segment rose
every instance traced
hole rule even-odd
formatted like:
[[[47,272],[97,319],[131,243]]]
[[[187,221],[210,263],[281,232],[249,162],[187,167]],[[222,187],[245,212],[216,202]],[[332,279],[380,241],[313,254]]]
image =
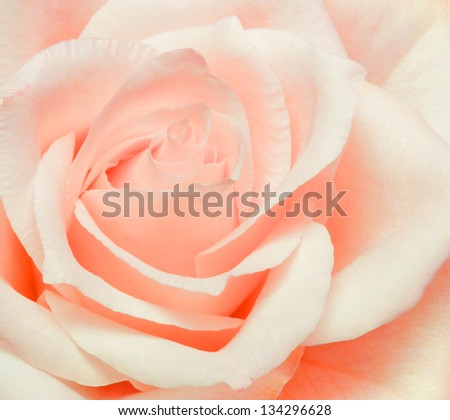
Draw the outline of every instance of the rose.
[[[3,398],[113,398],[273,398],[281,393],[281,398],[448,397],[446,316],[448,298],[445,267],[420,305],[410,313],[379,329],[415,304],[449,253],[449,227],[446,217],[449,201],[448,140],[450,132],[444,110],[448,100],[445,81],[448,58],[448,12],[444,3],[435,2],[431,8],[407,2],[402,13],[388,5],[305,2],[220,2],[192,1],[188,3],[137,1],[132,4],[113,1],[49,4],[4,3],[5,15],[15,16],[2,26],[6,47],[1,54],[4,82],[1,87],[0,191],[6,213],[2,213],[1,307],[1,378],[9,378],[0,384]],[[278,206],[276,218],[260,217],[232,224],[226,219],[110,219],[99,218],[102,190],[112,189],[108,182],[128,180],[144,189],[150,165],[139,165],[144,139],[124,144],[142,134],[142,129],[167,127],[176,136],[186,117],[192,125],[181,127],[181,137],[193,127],[208,134],[209,156],[223,155],[237,190],[260,189],[268,181],[280,191],[294,191],[294,198],[306,191],[321,191],[326,181],[333,180],[337,189],[348,190],[345,206],[350,218],[285,219],[285,208]],[[225,179],[218,161],[185,167],[174,152],[160,147],[162,169],[177,168],[176,179],[206,183]],[[328,370],[328,366],[368,380],[353,382]],[[406,12],[411,19],[409,37],[398,36]],[[186,233],[170,240],[159,231],[175,228]],[[429,359],[418,347],[415,334],[424,335]],[[432,376],[423,376],[427,360],[434,360]],[[159,241],[157,246],[140,232],[153,232]],[[364,72],[354,61],[365,65],[368,81],[361,85]],[[160,171],[156,179],[159,186],[168,187]],[[379,388],[366,385],[371,379],[383,385]],[[34,38],[20,26],[25,20]],[[375,376],[373,365],[383,366]]]

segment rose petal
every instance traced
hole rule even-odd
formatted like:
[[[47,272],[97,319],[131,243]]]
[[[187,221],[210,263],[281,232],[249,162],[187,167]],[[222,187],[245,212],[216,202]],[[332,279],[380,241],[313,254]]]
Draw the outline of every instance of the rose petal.
[[[441,264],[449,257],[450,241],[450,225],[448,215],[450,204],[450,149],[447,143],[430,129],[418,114],[390,95],[367,83],[362,92],[350,140],[336,176],[336,187],[340,190],[348,190],[346,206],[350,217],[335,216],[329,220],[329,227],[336,250],[335,273],[324,317],[308,343],[315,344],[354,338],[391,320],[418,302],[425,288]]]
[[[448,332],[450,328],[450,264],[448,263],[441,270],[418,306],[395,321],[379,328],[355,340],[307,348],[296,375],[281,393],[281,399],[388,399],[450,399],[450,336]]]
[[[198,278],[170,274],[145,263],[134,255],[121,248],[97,225],[83,204],[79,201],[76,211],[76,219],[69,233],[72,248],[80,263],[116,288],[129,294],[168,307],[205,313],[230,314],[240,305],[245,298],[264,277],[264,271],[280,264],[289,256],[298,245],[301,237],[301,221],[293,218],[282,220],[250,254],[228,272],[219,276]]]
[[[32,264],[30,259],[14,232],[4,211],[3,206],[0,199],[0,277],[8,280],[12,287],[21,294],[31,299],[36,299],[36,291],[34,285],[32,269],[33,270]]]
[[[278,193],[298,190],[299,196],[310,191],[322,191],[326,182],[333,178],[337,161],[347,141],[359,93],[365,73],[361,67],[352,61],[340,58],[320,50],[292,35],[281,31],[255,29],[246,31],[249,39],[266,61],[272,70],[279,78],[287,94],[287,104],[291,113],[294,158],[293,167],[282,184],[278,187]],[[226,270],[262,238],[274,219],[262,216],[247,219],[233,232],[197,257],[197,266],[210,265]]]
[[[415,0],[401,3],[384,0],[370,3],[351,0],[326,0],[325,3],[335,24],[350,57],[364,65],[368,70],[368,80],[384,87],[418,109],[430,125],[443,137],[450,141],[450,121],[448,114],[450,91],[449,75],[450,57],[450,8],[448,2],[440,0],[426,2]]]
[[[435,13],[433,22],[409,51],[396,66],[383,84],[383,88],[393,93],[418,110],[432,128],[441,136],[450,142],[450,120],[447,115],[450,108],[450,81],[449,77],[450,59],[450,6],[442,1],[442,9],[438,8]]]
[[[73,152],[73,139],[68,137],[61,139],[52,145],[41,161],[36,175],[35,196],[35,208],[37,223],[42,242],[45,257],[43,269],[43,281],[48,284],[69,284],[74,286],[87,297],[96,301],[110,309],[165,325],[173,325],[193,330],[210,329],[214,330],[239,326],[241,321],[233,318],[202,314],[196,314],[172,310],[145,302],[127,295],[111,287],[100,278],[81,267],[75,259],[69,246],[66,234],[63,209],[65,180],[69,170]]]
[[[342,40],[349,57],[365,66],[368,71],[368,81],[375,83],[380,83],[385,80],[394,67],[411,48],[426,29],[440,1],[434,1],[429,4],[416,0],[401,4],[397,4],[384,0],[374,3],[360,2],[356,0],[325,0],[325,4]],[[407,21],[407,30],[404,30]]]
[[[244,107],[250,132],[253,161],[253,188],[257,191],[262,191],[265,184],[270,183],[276,187],[285,177],[290,168],[291,148],[289,125],[289,116],[285,107],[285,101],[284,94],[278,79],[273,75],[248,41],[238,19],[234,17],[220,21],[213,25],[189,28],[157,35],[143,41],[160,51],[169,51],[182,48],[191,48],[200,52],[207,62],[211,73],[220,79],[238,96]]]
[[[209,168],[215,162],[226,170],[226,177],[235,180],[239,178],[244,158],[245,149],[241,135],[242,130],[232,119],[211,110],[204,104],[195,104],[190,106],[170,109],[161,109],[142,117],[130,119],[114,129],[108,136],[108,143],[117,145],[111,148],[96,160],[84,183],[83,190],[91,185],[102,170],[108,169],[108,176],[116,187],[120,188],[125,182],[129,182],[131,186],[152,189],[171,189],[177,182],[189,184],[189,180],[209,185],[215,182],[196,178],[202,170],[206,176]],[[185,143],[169,138],[169,128],[181,120],[187,121],[192,131],[190,139]],[[216,182],[222,181],[224,175]]]
[[[64,183],[64,177],[60,172],[67,171],[71,160],[70,139],[62,139],[56,143],[43,158],[36,181],[36,214],[46,257],[44,268],[44,281],[53,284],[73,284],[86,296],[114,310],[167,325],[174,325],[195,330],[200,329],[214,329],[235,327],[238,320],[225,317],[208,316],[204,313],[195,315],[184,312],[166,310],[159,306],[147,304],[140,300],[132,298],[110,287],[100,278],[83,269],[74,258],[67,242],[62,212]],[[169,275],[148,266],[147,270],[151,270],[151,276],[168,285],[189,288],[197,288],[204,293],[211,292],[219,293],[230,276],[238,277],[250,273],[260,272],[279,264],[287,258],[296,247],[301,236],[299,228],[300,221],[291,218],[285,220],[286,223],[278,225],[260,246],[229,273],[213,278],[198,279]],[[236,290],[244,290],[247,284],[239,285],[239,278],[232,285],[223,300],[231,302]],[[206,297],[199,294],[198,298],[189,297],[194,303],[204,301]],[[234,296],[235,306],[241,302]]]
[[[287,360],[278,367],[254,382],[247,388],[240,390],[234,390],[225,384],[220,384],[209,387],[200,387],[168,389],[157,389],[130,395],[126,399],[166,400],[223,400],[234,399],[238,400],[265,399],[276,399],[283,388],[290,379],[297,368],[303,352],[303,348],[299,348],[292,353]]]
[[[193,50],[187,49],[160,54],[133,72],[96,120],[91,129],[88,136],[76,158],[69,182],[68,201],[67,208],[72,208],[79,194],[89,169],[93,167],[96,160],[110,148],[128,139],[122,139],[110,135],[116,128],[133,119],[142,117],[160,109],[180,107],[203,103],[208,107],[217,112],[222,113],[236,121],[236,126],[240,131],[240,137],[245,147],[244,155],[246,160],[244,167],[251,165],[250,142],[245,112],[239,99],[225,84],[211,74],[203,57]],[[239,182],[250,188],[251,184],[251,172],[242,171]]]
[[[32,365],[53,375],[82,384],[92,386],[100,386],[120,381],[123,377],[100,361],[85,353],[75,344],[55,320],[49,311],[36,303],[25,298],[0,280],[0,318],[2,322],[0,326],[0,339],[8,343],[15,354]]]
[[[312,2],[308,0],[283,0],[275,2],[264,0],[243,1],[239,0],[230,0],[214,3],[209,0],[191,0],[183,4],[176,0],[169,0],[162,2],[155,0],[134,0],[132,4],[125,4],[120,0],[109,0],[93,17],[86,27],[81,36],[86,37],[99,37],[141,40],[156,34],[188,27],[208,25],[228,16],[237,16],[245,28],[266,27],[290,31],[310,42],[337,54],[344,54],[343,48],[325,8],[321,2]]]
[[[195,271],[195,256],[200,252],[230,232],[237,224],[236,219],[225,214],[213,218],[201,213],[201,196],[192,202],[199,216],[190,215],[185,200],[180,200],[179,209],[186,214],[182,218],[173,212],[173,201],[167,200],[167,217],[154,217],[145,211],[143,217],[139,216],[138,202],[134,200],[130,204],[130,218],[123,212],[117,217],[104,218],[103,213],[107,208],[103,201],[105,192],[90,190],[76,204],[75,216],[81,227],[75,221],[69,233],[71,246],[77,258],[81,257],[84,261],[92,259],[92,255],[86,254],[86,243],[92,243],[91,239],[86,237],[85,230],[111,252],[100,251],[95,257],[98,266],[115,257],[125,262],[145,276],[149,277],[162,284],[194,291],[217,294],[224,288],[227,276],[221,276],[217,278],[197,279]],[[148,200],[147,191],[141,191],[147,206],[149,202],[156,210],[164,205],[154,203],[161,199],[159,192],[152,192],[152,198]],[[123,189],[116,192],[124,196]],[[130,278],[125,281],[129,284]]]
[[[77,0],[42,0],[37,3],[29,0],[3,0],[1,4],[0,23],[0,82],[15,71],[32,56],[49,46],[61,41],[77,37],[80,33],[91,16],[104,4],[106,0],[92,0],[88,2],[81,2]]]
[[[325,304],[332,264],[332,248],[326,229],[321,225],[312,223],[305,227],[303,238],[295,253],[282,264],[270,271],[267,282],[254,308],[243,327],[229,344],[215,353],[201,351],[159,338],[148,336],[108,320],[55,296],[47,300],[54,314],[75,341],[84,349],[120,371],[140,382],[166,388],[189,386],[207,386],[225,382],[235,389],[245,387],[277,366],[307,337],[319,319]],[[129,363],[131,354],[133,363]],[[126,347],[119,343],[127,343]],[[145,362],[152,359],[151,364]]]
[[[50,299],[54,296],[63,296],[68,300],[86,309],[91,313],[99,315],[124,326],[134,329],[145,334],[170,340],[181,344],[190,347],[211,352],[216,351],[226,345],[237,332],[244,321],[242,319],[222,317],[223,322],[207,323],[212,319],[205,314],[205,319],[200,321],[193,328],[189,329],[178,326],[177,323],[183,326],[183,322],[177,322],[174,315],[175,321],[170,324],[164,324],[140,317],[135,317],[122,312],[112,310],[86,297],[80,293],[74,288],[67,285],[56,285],[55,288],[59,293],[54,293],[47,290],[41,295],[41,302],[47,306]],[[183,314],[181,311],[177,314],[182,320],[185,315],[188,320],[193,318],[190,313],[186,312]],[[149,388],[145,385],[145,389]]]
[[[9,80],[3,85],[20,89],[0,104],[0,133],[2,140],[0,144],[0,192],[6,212],[14,229],[25,248],[40,269],[42,262],[42,251],[33,216],[32,204],[33,200],[33,179],[40,157],[40,153],[45,151],[54,140],[73,131],[79,144],[83,139],[93,118],[97,114],[131,70],[150,57],[154,53],[150,48],[136,43],[101,40],[77,40],[59,43],[36,55]]]
[[[146,146],[129,156],[117,153],[124,143],[119,144],[107,153],[114,156],[103,156],[108,169],[108,176],[112,184],[120,189],[125,183],[129,183],[131,187],[151,190],[170,189],[177,183],[197,183],[212,184],[220,182],[235,170],[239,160],[239,130],[230,127],[222,122],[219,128],[221,135],[215,145],[210,141],[211,120],[215,126],[225,116],[212,112],[203,104],[181,109],[161,110],[140,120],[132,122],[133,129],[128,125],[125,133],[120,133],[122,139],[127,138],[126,131],[134,132],[138,135],[134,142],[142,142],[147,139]],[[170,131],[178,128],[183,123],[184,135],[190,136],[182,140],[171,137]],[[97,175],[92,170],[87,177],[92,179]],[[93,168],[98,171],[101,167],[97,161]],[[229,174],[225,175],[225,158]],[[216,171],[220,176],[215,180]],[[124,142],[132,144],[133,140]],[[219,152],[221,161],[217,160]],[[204,179],[200,178],[203,173]],[[88,179],[85,184],[89,184]]]
[[[41,399],[83,399],[82,396],[68,385],[60,381],[48,374],[31,366],[16,356],[4,343],[0,342],[0,398],[5,400],[14,399],[34,400]]]

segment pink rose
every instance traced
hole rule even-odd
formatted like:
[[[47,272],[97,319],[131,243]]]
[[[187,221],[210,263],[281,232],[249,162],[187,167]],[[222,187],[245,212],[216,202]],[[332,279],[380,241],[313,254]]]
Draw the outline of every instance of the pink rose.
[[[449,316],[450,186],[449,113],[450,11],[446,1],[375,2],[290,0],[165,1],[141,0],[52,1],[6,0],[1,4],[0,103],[0,398],[292,399],[321,398],[449,398]],[[135,196],[127,213],[108,217],[113,197],[123,197],[126,183],[137,193],[155,192],[153,204],[164,205],[163,192],[193,184],[200,193],[194,204],[202,206],[206,197],[261,192],[267,184],[276,192],[292,193],[284,202],[271,201],[273,215],[261,212],[253,217],[205,213],[156,217],[141,214],[141,200]],[[329,211],[323,200],[315,200],[317,214],[286,215],[307,192],[327,195],[332,181],[334,192],[347,191],[340,204],[348,216]],[[242,202],[230,201],[233,210],[243,210]]]

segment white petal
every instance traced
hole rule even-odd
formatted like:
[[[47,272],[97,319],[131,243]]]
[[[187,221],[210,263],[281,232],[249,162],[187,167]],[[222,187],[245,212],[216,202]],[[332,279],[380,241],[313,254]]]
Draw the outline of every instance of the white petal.
[[[450,260],[442,268],[428,289],[419,305],[396,320],[354,340],[306,348],[298,371],[282,392],[281,399],[372,399],[434,399],[448,400],[450,396],[450,281]]]
[[[413,0],[402,2],[387,1],[365,2],[354,0],[325,0],[325,4],[328,9],[350,57],[365,66],[368,71],[368,81],[379,85],[398,96],[419,110],[429,124],[443,137],[450,141],[450,120],[447,115],[450,104],[450,82],[449,78],[450,54],[450,9],[448,1],[444,0],[427,1]]]
[[[2,0],[0,8],[0,82],[15,71],[25,62],[35,54],[49,46],[64,40],[78,37],[87,22],[96,10],[103,4],[106,0],[91,0],[87,2],[81,2],[77,0],[41,0],[37,2],[32,2],[25,0]]]
[[[34,366],[53,375],[85,385],[94,386],[102,386],[123,380],[123,376],[83,351],[75,344],[55,320],[50,311],[20,295],[0,279],[0,339],[8,343],[15,354]]]
[[[303,351],[302,346],[291,354],[288,359],[278,367],[254,382],[247,388],[238,390],[234,390],[227,385],[223,383],[208,387],[174,388],[176,389],[154,389],[145,391],[128,396],[124,399],[169,400],[246,400],[265,399],[269,400],[276,399],[286,384],[292,377],[301,359]]]
[[[160,33],[195,26],[209,25],[223,18],[231,16],[237,16],[245,28],[262,28],[266,27],[290,31],[310,42],[337,54],[345,55],[341,42],[322,2],[305,0],[280,0],[276,2],[261,0],[244,1],[240,0],[213,1],[207,0],[192,0],[182,3],[177,0],[167,0],[163,2],[156,0],[135,0],[131,3],[125,3],[121,0],[109,0],[106,5],[97,12],[83,31],[82,37],[99,37],[141,40]]]
[[[450,147],[444,140],[436,135],[416,112],[410,109],[401,102],[373,85],[367,84],[363,90],[355,118],[351,139],[342,159],[336,178],[337,189],[348,190],[346,206],[349,217],[332,217],[328,224],[336,251],[335,256],[336,263],[334,276],[325,314],[318,327],[307,343],[314,344],[355,338],[393,319],[418,302],[425,288],[441,265],[449,257],[450,243],[450,221],[448,215],[450,204]]]
[[[82,396],[68,385],[58,380],[52,376],[28,364],[16,356],[4,343],[0,342],[0,399],[22,399],[26,400],[49,399],[83,399]]]

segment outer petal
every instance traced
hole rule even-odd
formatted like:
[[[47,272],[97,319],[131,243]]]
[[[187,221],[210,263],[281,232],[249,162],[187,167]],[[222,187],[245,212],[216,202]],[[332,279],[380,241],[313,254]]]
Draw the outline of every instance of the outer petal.
[[[434,18],[420,38],[394,69],[383,85],[385,89],[395,94],[414,107],[420,112],[427,122],[437,133],[450,142],[450,119],[448,115],[450,106],[450,2],[436,2],[442,6],[436,9]]]
[[[0,339],[8,343],[14,353],[34,366],[59,377],[86,385],[95,386],[105,385],[123,380],[122,376],[96,359],[82,351],[67,335],[48,310],[18,294],[2,281],[0,281]]]
[[[349,143],[336,176],[336,185],[339,190],[348,190],[347,201],[340,204],[349,211],[349,217],[333,217],[328,224],[336,251],[335,273],[325,313],[317,329],[308,342],[314,344],[354,338],[390,321],[418,302],[425,288],[441,265],[449,257],[450,243],[450,222],[448,215],[450,203],[450,146],[427,126],[417,113],[404,106],[401,102],[372,85],[367,84],[362,92]]]
[[[216,400],[241,399],[245,400],[256,399],[276,399],[288,381],[291,379],[297,368],[304,349],[300,347],[291,354],[287,360],[274,370],[255,381],[247,388],[235,391],[226,384],[220,384],[209,387],[201,387],[166,389],[157,389],[130,395],[126,399],[136,399],[159,400],[169,399],[194,400]]]
[[[419,305],[411,311],[397,320],[355,340],[315,347],[307,348],[296,375],[281,394],[281,399],[384,399],[388,398],[403,399],[450,399],[450,263],[447,263],[441,270]]]
[[[31,57],[40,51],[51,45],[64,40],[78,37],[87,22],[95,11],[104,4],[106,0],[92,0],[88,1],[70,0],[42,0],[38,2],[31,0],[2,0],[0,7],[0,82],[16,70]]]
[[[421,0],[413,0],[398,2],[383,0],[374,2],[370,0],[326,0],[325,3],[338,30],[349,56],[364,65],[368,70],[368,80],[384,87],[418,109],[434,129],[442,136],[450,141],[450,120],[447,115],[450,105],[450,82],[448,69],[450,64],[450,4],[445,0],[432,0],[425,2]]]
[[[121,0],[109,0],[107,4],[95,14],[83,32],[82,37],[107,37],[140,40],[163,32],[195,26],[212,24],[216,21],[229,16],[237,16],[245,28],[262,28],[266,27],[290,31],[315,44],[337,54],[343,54],[343,49],[328,15],[321,1],[299,0],[283,0],[279,1],[267,0],[229,0],[225,1],[193,0],[182,2],[175,0],[160,1],[156,0],[135,0],[131,3],[126,3]]]
[[[83,397],[69,386],[46,373],[33,367],[14,355],[5,343],[0,341],[0,399],[83,399]]]
[[[17,73],[0,87],[10,91],[11,96],[6,98],[0,108],[0,191],[6,212],[17,235],[39,268],[42,261],[42,251],[33,216],[32,204],[33,198],[33,178],[42,152],[46,151],[52,142],[71,131],[75,133],[78,144],[82,142],[93,119],[128,75],[131,70],[153,55],[153,51],[148,47],[134,43],[99,40],[78,40],[64,42],[54,46],[35,56]]]

